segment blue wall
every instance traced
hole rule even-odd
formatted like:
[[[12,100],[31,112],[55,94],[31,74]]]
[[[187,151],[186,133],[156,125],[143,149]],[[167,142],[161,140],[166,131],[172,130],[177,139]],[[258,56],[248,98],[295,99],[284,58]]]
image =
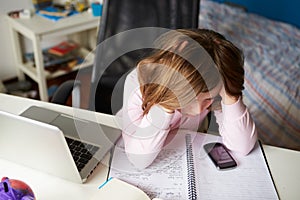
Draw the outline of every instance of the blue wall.
[[[247,8],[248,12],[252,12],[269,18],[272,19],[282,21],[296,26],[300,29],[300,1],[298,0],[287,0],[289,1],[283,0],[212,0],[214,1],[223,3],[224,2],[230,2],[243,6]]]

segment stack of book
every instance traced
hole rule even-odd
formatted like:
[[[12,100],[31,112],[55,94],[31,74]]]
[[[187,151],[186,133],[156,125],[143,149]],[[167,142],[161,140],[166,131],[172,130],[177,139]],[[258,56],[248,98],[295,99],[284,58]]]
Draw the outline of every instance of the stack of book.
[[[82,62],[82,60],[83,60],[79,54],[78,49],[79,51],[79,46],[78,44],[71,41],[64,41],[60,43],[47,49],[43,49],[43,54],[44,66],[47,71],[53,72],[58,70],[62,70],[69,71],[76,65]],[[26,53],[25,56],[26,61],[30,61],[34,63],[34,57],[33,53]]]
[[[32,0],[32,2],[34,6],[35,9],[38,10],[52,5],[53,4],[52,0]]]
[[[68,16],[69,16],[79,13],[74,9],[70,9],[66,8],[64,4],[57,4],[56,1],[48,0],[32,0],[34,7],[36,11],[36,14],[52,21],[57,21]],[[66,3],[69,2],[68,0]]]
[[[48,52],[51,54],[56,55],[61,57],[74,53],[77,49],[78,51],[79,45],[77,43],[70,41],[62,41],[62,42],[48,49]]]
[[[40,8],[36,10],[36,14],[37,14],[43,17],[53,21],[57,21],[63,18],[73,15],[78,14],[78,12],[77,11],[73,9],[69,9],[69,10],[64,8],[64,7],[56,5],[51,5],[49,6]]]

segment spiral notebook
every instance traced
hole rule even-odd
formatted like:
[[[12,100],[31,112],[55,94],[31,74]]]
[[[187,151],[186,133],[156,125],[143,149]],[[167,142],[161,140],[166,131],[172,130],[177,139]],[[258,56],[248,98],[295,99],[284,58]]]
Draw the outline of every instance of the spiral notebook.
[[[252,152],[246,156],[231,153],[237,162],[238,166],[230,170],[220,171],[216,168],[203,149],[203,145],[210,142],[220,142],[222,138],[213,135],[183,131],[177,134],[163,149],[153,163],[146,169],[140,170],[131,165],[124,151],[124,147],[122,139],[118,142],[113,154],[110,170],[108,177],[114,177],[133,185],[144,191],[151,199],[156,198],[175,200],[214,199],[226,199],[230,200],[235,199],[252,200],[279,199],[278,195],[265,159],[262,148],[258,142]]]

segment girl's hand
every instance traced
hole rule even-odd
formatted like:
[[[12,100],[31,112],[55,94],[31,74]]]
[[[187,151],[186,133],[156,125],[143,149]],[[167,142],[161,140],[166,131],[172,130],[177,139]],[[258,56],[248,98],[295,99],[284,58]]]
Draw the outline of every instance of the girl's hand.
[[[238,97],[232,96],[227,93],[224,86],[223,85],[222,89],[221,89],[219,94],[222,98],[222,102],[226,105],[230,105],[236,103],[238,101]]]

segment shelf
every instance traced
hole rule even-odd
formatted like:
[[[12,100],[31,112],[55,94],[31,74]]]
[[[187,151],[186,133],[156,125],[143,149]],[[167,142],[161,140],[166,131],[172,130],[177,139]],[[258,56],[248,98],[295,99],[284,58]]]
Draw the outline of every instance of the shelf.
[[[20,32],[29,38],[34,39],[36,35],[40,35],[41,39],[48,37],[54,37],[71,34],[77,32],[88,30],[99,26],[100,17],[95,17],[87,12],[79,14],[69,17],[67,17],[56,22],[50,20],[38,15],[33,15],[31,19],[13,18],[6,16],[6,17],[11,25],[19,32]]]
[[[45,69],[44,71],[46,79],[51,79],[64,75],[73,71],[75,71],[89,67],[93,65],[94,59],[94,54],[84,48],[80,48],[79,51],[79,56],[80,56],[85,59],[84,60],[83,62],[77,65],[76,65],[69,70],[59,70],[59,69],[53,72],[48,71]],[[35,81],[38,81],[36,80],[37,74],[35,66],[34,68],[34,63],[30,61],[31,62],[27,62],[19,66],[27,75]]]
[[[48,101],[47,83],[47,79],[55,78],[68,73],[88,67],[93,65],[94,57],[90,52],[83,48],[79,50],[84,58],[84,63],[75,66],[69,70],[60,70],[53,72],[48,71],[44,69],[42,53],[43,50],[41,46],[43,40],[49,37],[68,36],[73,36],[78,35],[79,43],[84,47],[88,48],[88,44],[85,39],[91,40],[95,35],[89,30],[96,30],[99,26],[100,17],[94,17],[91,13],[85,12],[62,19],[56,22],[47,19],[36,15],[29,19],[18,19],[7,17],[12,38],[12,42],[15,55],[14,55],[17,68],[18,78],[20,80],[24,80],[26,75],[27,75],[38,84],[39,94],[41,101]],[[21,37],[26,37],[31,40],[35,57],[35,63],[29,62],[24,63],[22,50]],[[82,34],[90,34],[87,36]],[[88,36],[92,34],[92,37]]]

